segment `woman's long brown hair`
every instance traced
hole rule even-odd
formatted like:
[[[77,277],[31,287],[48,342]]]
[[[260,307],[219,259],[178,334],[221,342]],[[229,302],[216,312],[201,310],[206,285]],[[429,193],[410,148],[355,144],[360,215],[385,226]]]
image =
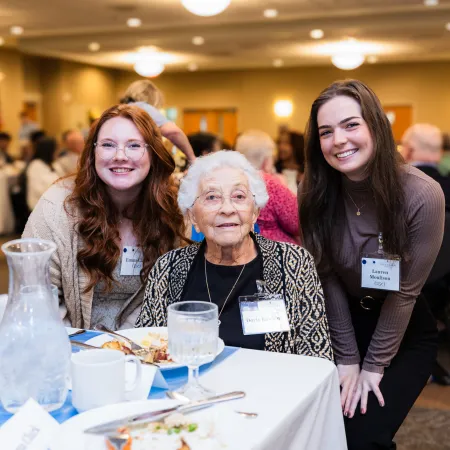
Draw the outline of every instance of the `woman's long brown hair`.
[[[305,158],[305,173],[299,198],[299,214],[304,246],[313,254],[318,269],[325,269],[332,260],[331,247],[335,237],[332,232],[339,227],[343,201],[341,182],[342,174],[327,163],[321,150],[317,118],[320,107],[330,100],[338,96],[347,96],[357,101],[361,107],[362,115],[370,131],[374,147],[374,155],[367,168],[367,173],[370,181],[371,193],[375,202],[379,229],[383,232],[384,246],[388,252],[404,256],[407,234],[404,210],[405,196],[400,173],[403,161],[396,148],[391,126],[375,93],[363,83],[357,80],[336,81],[322,92],[312,105],[306,133]]]
[[[80,266],[90,277],[85,292],[89,291],[101,281],[105,283],[106,290],[111,290],[114,282],[113,272],[119,260],[121,251],[117,243],[120,239],[118,225],[120,215],[109,195],[105,184],[98,175],[95,169],[95,144],[100,129],[105,122],[116,117],[123,117],[133,122],[148,145],[150,161],[150,169],[138,197],[122,214],[132,221],[138,245],[142,248],[144,261],[140,275],[143,283],[157,258],[184,241],[184,224],[182,215],[178,207],[175,187],[172,176],[175,166],[174,160],[164,147],[159,129],[145,111],[133,105],[116,105],[105,111],[99,119],[92,125],[89,136],[79,162],[79,170],[75,179],[75,187],[65,204],[66,212],[74,211],[78,218],[78,232],[83,242],[83,246],[78,252],[77,259]]]

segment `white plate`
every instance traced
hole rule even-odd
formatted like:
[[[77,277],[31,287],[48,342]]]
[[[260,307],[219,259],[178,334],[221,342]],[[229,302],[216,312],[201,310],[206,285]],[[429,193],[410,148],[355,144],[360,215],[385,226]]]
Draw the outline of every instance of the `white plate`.
[[[107,450],[103,436],[88,435],[83,433],[85,429],[102,424],[106,422],[123,418],[129,415],[143,413],[170,407],[176,405],[177,401],[165,399],[167,400],[151,400],[116,404],[103,407],[88,411],[73,417],[68,420],[61,425],[58,433],[51,445],[52,450]],[[204,429],[213,428],[213,424],[217,422],[217,413],[213,410],[191,414],[187,416]],[[196,442],[192,447],[193,450],[206,450],[230,448],[227,446],[220,445],[216,438],[210,439],[200,439],[202,432],[199,428],[199,435],[192,434],[192,439]],[[156,446],[146,447],[145,448],[162,450],[163,447],[156,443]],[[164,448],[170,449],[178,447],[171,446],[169,441],[167,448],[164,444]],[[172,440],[165,436],[160,438]]]
[[[123,335],[131,339],[137,343],[140,344],[141,341],[147,337],[148,333],[154,333],[158,334],[162,336],[167,336],[167,327],[145,327],[141,328],[136,328],[119,330],[118,333]],[[92,345],[97,347],[101,347],[104,343],[110,341],[114,338],[106,334],[102,334],[86,341],[86,344]],[[184,366],[185,365],[174,363],[168,363],[164,364],[159,364],[161,370],[167,370],[176,369]],[[219,338],[217,356],[223,351],[225,346],[223,340]]]

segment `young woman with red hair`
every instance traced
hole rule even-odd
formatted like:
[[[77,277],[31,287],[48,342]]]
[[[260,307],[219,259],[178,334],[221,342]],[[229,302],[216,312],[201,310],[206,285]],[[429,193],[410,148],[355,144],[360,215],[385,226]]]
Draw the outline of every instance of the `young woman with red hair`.
[[[76,327],[91,328],[100,322],[114,329],[133,326],[143,300],[143,283],[157,258],[185,241],[183,218],[177,206],[176,190],[171,177],[176,164],[163,145],[159,129],[144,110],[132,105],[119,105],[108,109],[92,127],[79,163],[79,170],[75,178],[66,178],[53,185],[41,198],[29,219],[23,236],[47,239],[57,243],[57,250],[52,257],[50,266],[51,282],[59,287],[59,310],[66,324]]]

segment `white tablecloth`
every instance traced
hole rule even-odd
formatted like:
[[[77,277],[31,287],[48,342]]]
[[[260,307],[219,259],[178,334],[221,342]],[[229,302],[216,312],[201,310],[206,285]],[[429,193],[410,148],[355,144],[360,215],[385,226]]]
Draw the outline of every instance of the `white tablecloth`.
[[[206,387],[219,392],[242,390],[246,392],[246,398],[219,406],[219,408],[258,412],[258,418],[241,421],[242,429],[236,429],[234,435],[235,442],[229,448],[260,450],[347,450],[342,411],[340,406],[339,381],[336,367],[330,362],[324,359],[301,356],[240,349],[201,377],[201,383]]]

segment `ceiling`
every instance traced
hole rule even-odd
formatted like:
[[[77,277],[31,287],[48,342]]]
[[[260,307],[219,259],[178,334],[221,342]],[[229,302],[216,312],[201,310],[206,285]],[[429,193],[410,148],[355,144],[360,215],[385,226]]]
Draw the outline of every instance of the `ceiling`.
[[[377,55],[378,63],[402,61],[450,60],[450,32],[446,28],[446,23],[450,22],[450,0],[441,0],[437,6],[429,7],[419,0],[232,0],[231,5],[221,14],[210,18],[196,16],[184,9],[179,0],[42,0],[20,0],[8,1],[0,0],[0,34],[5,40],[5,45],[16,47],[25,53],[56,57],[115,68],[131,69],[138,49],[144,46],[157,46],[159,57],[166,61],[166,71],[187,71],[189,63],[195,63],[199,70],[270,68],[275,59],[281,59],[285,67],[330,64],[331,44],[350,37],[366,43],[365,55]],[[318,28],[324,30],[324,38],[318,41],[309,37],[310,30]],[[129,28],[125,21],[131,17],[141,18],[142,24],[139,28]],[[276,18],[265,18],[263,12],[267,7],[279,10]],[[11,35],[10,27],[14,25],[24,27],[24,33],[17,37]],[[206,40],[202,46],[192,44],[193,36],[201,36]],[[87,48],[90,42],[100,43],[100,50],[94,53]]]

